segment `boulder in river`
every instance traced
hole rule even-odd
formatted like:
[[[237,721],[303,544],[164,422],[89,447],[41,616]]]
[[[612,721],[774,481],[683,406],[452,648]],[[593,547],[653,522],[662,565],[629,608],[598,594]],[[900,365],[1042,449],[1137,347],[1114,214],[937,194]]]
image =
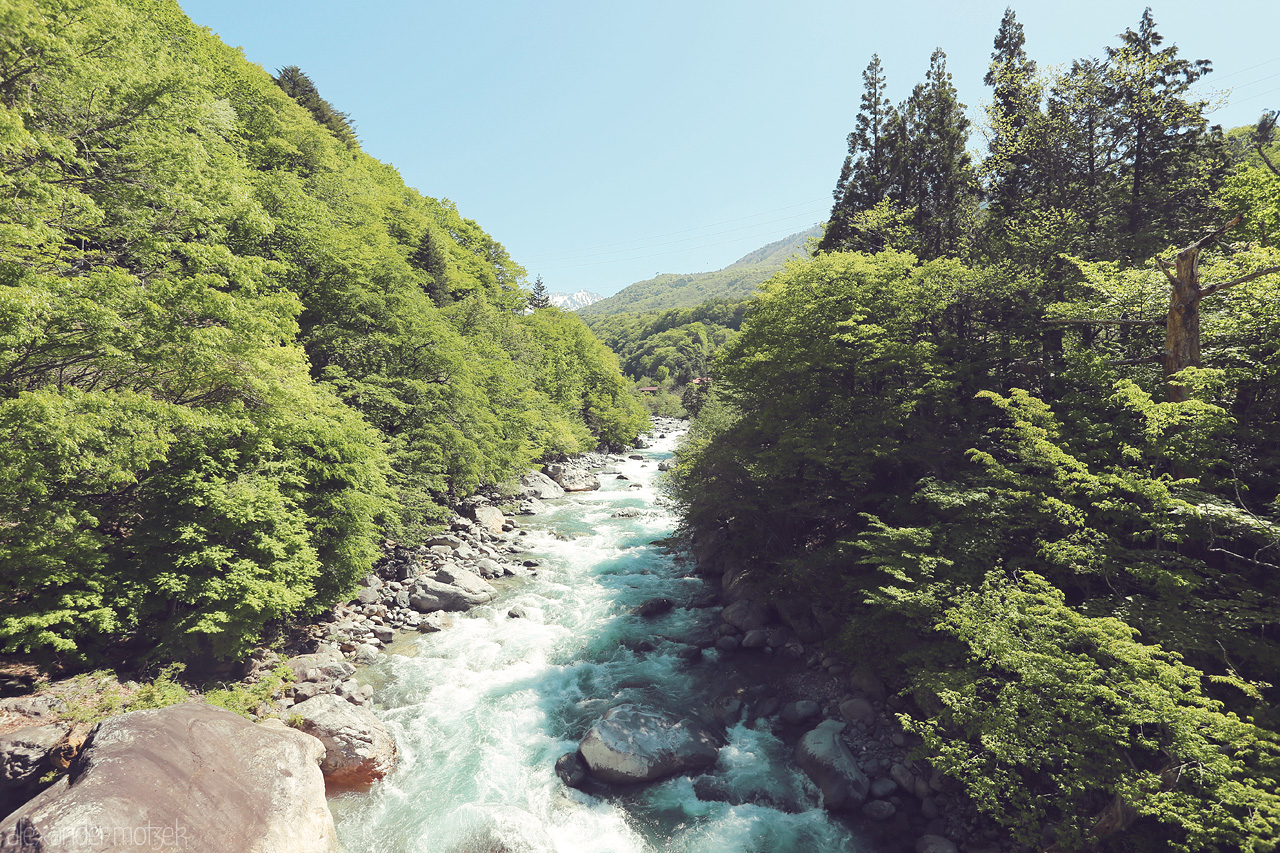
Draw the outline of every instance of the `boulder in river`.
[[[435,577],[418,577],[410,595],[410,608],[425,613],[439,610],[458,612],[492,601],[497,595],[496,589],[475,573],[446,563],[437,573]]]
[[[278,723],[256,725],[230,711],[205,704],[187,703],[159,709],[136,711],[110,718],[96,725],[68,773],[0,823],[0,840],[17,840],[16,850],[80,853],[127,849],[187,849],[226,853],[336,853],[338,845],[318,763],[325,750],[319,740]]]
[[[325,754],[320,766],[328,786],[345,788],[366,786],[384,777],[395,764],[396,744],[381,722],[372,712],[334,695],[320,695],[293,706],[291,713],[301,716],[300,730],[317,738],[324,744]]]
[[[672,599],[663,597],[658,597],[649,600],[638,606],[634,612],[637,616],[648,618],[664,614],[674,609],[675,603]]]
[[[593,474],[582,469],[559,464],[550,464],[545,467],[546,474],[560,486],[565,492],[595,490],[600,488],[600,480]]]
[[[594,778],[607,782],[626,784],[648,782],[674,774],[700,770],[715,763],[720,744],[710,729],[696,720],[678,718],[656,711],[647,710],[626,703],[612,709],[588,731],[579,748]]]
[[[856,808],[866,800],[870,786],[869,780],[862,771],[853,755],[840,736],[846,725],[836,720],[826,720],[802,737],[796,747],[795,758],[797,766],[809,776],[822,792],[824,805],[827,809]]]
[[[564,489],[552,479],[542,472],[532,471],[521,478],[522,493],[529,498],[546,500],[563,497]]]

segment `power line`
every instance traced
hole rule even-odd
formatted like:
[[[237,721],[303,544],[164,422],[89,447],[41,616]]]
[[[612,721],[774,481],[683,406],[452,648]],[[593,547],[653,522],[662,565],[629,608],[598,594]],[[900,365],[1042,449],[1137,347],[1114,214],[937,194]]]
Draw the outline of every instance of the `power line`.
[[[825,213],[826,207],[818,209],[814,209],[784,217],[727,230],[673,240],[646,246],[639,246],[585,254],[575,257],[551,258],[545,260],[549,262],[560,263],[584,259],[644,250],[723,235],[756,228],[781,222],[791,221],[801,218],[806,218],[819,213]]]
[[[554,267],[544,268],[538,272],[546,272],[584,267],[595,266],[643,260],[650,258],[682,253],[736,243],[747,238],[743,237],[732,240],[658,253],[650,254],[628,258],[624,258]],[[781,239],[789,234],[781,234],[774,239]],[[762,234],[754,236],[755,240],[767,235]]]
[[[1274,88],[1276,89],[1269,90],[1249,96],[1249,97],[1241,99],[1231,102],[1232,105],[1237,104],[1277,92],[1280,92],[1280,88]]]
[[[530,257],[534,258],[558,255],[571,255],[603,248],[618,246],[687,233],[753,218],[816,203],[827,199],[821,198],[806,201],[749,215],[695,227],[645,237],[586,247],[578,249],[557,251],[542,253]]]

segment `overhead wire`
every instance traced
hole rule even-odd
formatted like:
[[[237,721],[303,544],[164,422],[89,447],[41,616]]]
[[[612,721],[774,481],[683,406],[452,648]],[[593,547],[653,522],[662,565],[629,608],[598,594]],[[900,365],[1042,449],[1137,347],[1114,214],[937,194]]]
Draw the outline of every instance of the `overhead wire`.
[[[704,239],[753,229],[781,222],[791,221],[821,213],[825,214],[825,208],[817,208],[777,219],[764,221],[746,226],[658,243],[647,246],[638,246],[579,255],[578,257],[549,258],[546,262],[555,263],[583,260],[589,258],[620,254]]]
[[[538,258],[559,255],[571,255],[615,246],[619,246],[688,233],[754,218],[827,200],[821,197],[753,214],[694,227],[659,234],[650,236],[567,250],[552,251],[530,256],[530,261]],[[638,249],[646,247],[634,247]]]
[[[635,261],[675,254],[680,254],[739,242],[745,239],[759,239],[769,235],[761,234],[750,237],[741,237],[731,240],[708,244],[627,258],[621,258],[583,263],[577,263],[560,266],[539,268],[538,272],[544,272]],[[787,233],[779,233],[774,230],[775,239],[781,239],[790,235]]]

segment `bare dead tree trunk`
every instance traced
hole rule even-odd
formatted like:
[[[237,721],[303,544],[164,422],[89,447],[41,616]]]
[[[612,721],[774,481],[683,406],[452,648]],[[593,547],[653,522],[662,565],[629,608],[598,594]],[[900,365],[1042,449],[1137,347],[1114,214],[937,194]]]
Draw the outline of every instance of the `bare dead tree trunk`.
[[[1169,402],[1182,402],[1188,398],[1185,386],[1172,380],[1178,372],[1188,367],[1199,367],[1201,363],[1200,332],[1200,302],[1206,297],[1225,289],[1271,273],[1280,272],[1280,267],[1268,268],[1228,281],[1201,288],[1198,267],[1200,253],[1206,247],[1221,238],[1225,232],[1242,221],[1243,216],[1237,215],[1234,219],[1179,252],[1172,267],[1157,256],[1156,261],[1171,283],[1170,306],[1166,321],[1166,340],[1163,355],[1163,369]]]

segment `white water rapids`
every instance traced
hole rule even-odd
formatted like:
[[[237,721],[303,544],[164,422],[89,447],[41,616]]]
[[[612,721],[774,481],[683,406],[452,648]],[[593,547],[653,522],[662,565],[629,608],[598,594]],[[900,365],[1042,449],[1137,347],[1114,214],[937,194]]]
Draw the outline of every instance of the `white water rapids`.
[[[602,489],[550,502],[550,512],[521,520],[530,534],[519,539],[542,564],[535,579],[513,581],[493,604],[456,617],[453,629],[396,642],[387,661],[361,673],[378,688],[376,702],[400,749],[397,769],[369,792],[342,794],[330,800],[346,853],[545,853],[672,851],[783,853],[787,851],[863,851],[871,848],[820,809],[816,789],[788,762],[790,751],[764,721],[730,728],[717,764],[698,779],[683,777],[595,796],[564,787],[553,766],[610,707],[626,702],[688,714],[707,708],[724,685],[725,666],[709,650],[701,663],[686,662],[684,640],[705,629],[708,611],[682,607],[701,591],[701,584],[652,541],[671,534],[676,519],[658,505],[654,483],[658,461],[668,457],[676,439],[671,434],[618,467],[630,480],[601,475]],[[659,595],[677,601],[675,610],[651,620],[631,615],[632,608]],[[638,508],[638,517],[617,519],[611,515],[624,507]],[[654,644],[654,651],[633,651],[642,640]],[[519,606],[525,618],[506,615]]]

